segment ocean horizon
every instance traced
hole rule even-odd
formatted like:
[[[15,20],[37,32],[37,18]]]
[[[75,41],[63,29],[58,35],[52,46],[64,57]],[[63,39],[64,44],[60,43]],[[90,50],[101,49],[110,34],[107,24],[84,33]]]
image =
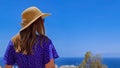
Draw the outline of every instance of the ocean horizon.
[[[77,58],[79,57],[62,57],[60,58],[59,58],[55,60],[55,64],[59,67],[63,65],[73,65],[77,66],[81,63],[84,58],[83,57]],[[110,57],[112,58],[102,58],[102,63],[104,64],[109,68],[120,68],[120,58]],[[3,58],[0,58],[0,66],[4,67],[4,62]]]
[[[81,65],[81,63],[84,58],[83,57],[77,58],[79,57],[74,58],[76,57],[71,58],[73,57],[67,57],[65,58],[60,58],[56,59],[56,63],[58,66],[65,65],[74,65],[78,66],[80,63]],[[118,57],[104,57],[106,58],[102,58],[102,64],[104,64],[109,68],[120,68],[120,58]]]

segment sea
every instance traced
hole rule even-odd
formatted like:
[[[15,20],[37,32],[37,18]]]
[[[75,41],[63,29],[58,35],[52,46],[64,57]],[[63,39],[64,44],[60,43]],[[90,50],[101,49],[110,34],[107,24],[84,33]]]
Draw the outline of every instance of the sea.
[[[77,66],[82,62],[83,58],[75,58],[71,57],[73,58],[66,57],[64,58],[59,58],[55,60],[55,62],[58,66],[59,67],[62,65],[76,65]],[[120,58],[103,58],[102,61],[103,64],[107,65],[108,68],[120,68]],[[0,60],[0,66],[2,66],[3,68],[4,64],[3,61],[4,63],[4,61],[1,57]]]

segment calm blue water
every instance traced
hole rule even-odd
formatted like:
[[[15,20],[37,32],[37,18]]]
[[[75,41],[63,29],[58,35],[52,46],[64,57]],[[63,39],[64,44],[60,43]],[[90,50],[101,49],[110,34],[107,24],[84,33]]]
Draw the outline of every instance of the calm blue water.
[[[82,62],[83,58],[58,58],[60,59],[56,59],[55,63],[59,66],[64,65],[78,65]],[[104,58],[102,63],[106,64],[108,67],[109,68],[120,68],[120,58]],[[0,58],[0,65],[3,66],[5,64],[2,62],[5,62],[1,59],[3,58]]]
[[[58,66],[63,65],[77,65],[77,66],[82,62],[83,58],[58,58],[60,59],[56,59],[56,63]],[[108,68],[120,68],[120,58],[104,58],[103,60],[102,58],[102,63],[108,66]]]

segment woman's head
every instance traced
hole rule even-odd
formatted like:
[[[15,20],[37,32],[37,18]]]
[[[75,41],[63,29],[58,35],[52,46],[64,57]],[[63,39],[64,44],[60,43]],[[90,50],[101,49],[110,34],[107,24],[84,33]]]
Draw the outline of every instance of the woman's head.
[[[41,17],[39,18],[35,21],[33,22],[35,23],[33,23],[28,27],[25,29],[21,31],[20,32],[19,34],[14,37],[13,37],[12,41],[13,41],[16,52],[20,52],[24,54],[31,54],[32,52],[32,46],[37,42],[36,37],[37,39],[37,35],[39,35],[44,36],[42,35],[46,36],[45,35],[44,21]]]
[[[31,8],[27,8],[27,9],[23,11],[22,16],[22,28],[20,30],[19,34],[18,34],[15,36],[14,36],[12,40],[14,44],[14,49],[15,47],[16,52],[20,52],[24,54],[31,54],[32,52],[32,46],[37,42],[36,37],[37,39],[37,34],[43,36],[45,36],[44,20],[44,18],[47,16],[49,16],[49,14],[43,13],[37,8],[35,7],[29,7]]]
[[[35,22],[30,25],[25,29],[21,31],[20,32],[21,35],[25,36],[26,35],[32,37],[36,36],[36,34],[43,35],[45,35],[44,20],[42,17],[40,17],[35,21],[33,21]]]

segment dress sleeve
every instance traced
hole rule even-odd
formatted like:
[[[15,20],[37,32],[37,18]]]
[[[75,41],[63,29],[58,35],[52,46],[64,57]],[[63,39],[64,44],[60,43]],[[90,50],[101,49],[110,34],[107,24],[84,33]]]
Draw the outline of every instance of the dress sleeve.
[[[5,64],[12,65],[16,64],[15,63],[14,54],[14,49],[12,41],[10,41],[7,47],[6,51],[4,55]]]
[[[59,57],[57,52],[51,40],[48,42],[47,43],[44,48],[44,60],[45,64],[49,62],[51,59],[55,59]]]

